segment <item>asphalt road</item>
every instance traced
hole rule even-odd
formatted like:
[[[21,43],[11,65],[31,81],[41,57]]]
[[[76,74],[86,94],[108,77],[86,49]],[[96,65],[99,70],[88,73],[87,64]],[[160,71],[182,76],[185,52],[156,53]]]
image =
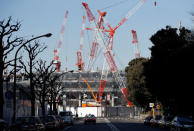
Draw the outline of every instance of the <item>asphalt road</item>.
[[[85,125],[83,119],[76,121],[73,126],[69,126],[65,127],[63,131],[169,131],[167,130],[157,128],[153,128],[145,126],[144,126],[142,121],[133,120],[117,119],[97,119],[96,124],[89,124]]]

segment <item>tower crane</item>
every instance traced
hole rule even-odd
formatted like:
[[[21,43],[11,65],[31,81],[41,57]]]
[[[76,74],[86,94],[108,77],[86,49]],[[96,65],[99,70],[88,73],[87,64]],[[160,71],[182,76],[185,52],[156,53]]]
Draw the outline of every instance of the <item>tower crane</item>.
[[[64,32],[67,19],[68,13],[68,9],[65,14],[64,20],[61,30],[60,35],[60,39],[58,44],[57,49],[54,49],[54,60],[53,64],[57,65],[56,66],[56,71],[59,72],[60,72],[61,61],[60,63],[59,58],[59,54],[61,46],[62,45]]]
[[[87,3],[82,3],[82,4],[84,7],[86,11],[88,19],[92,27],[92,29],[96,30],[100,28],[101,28],[101,26],[103,22],[103,18],[106,14],[106,12],[102,12],[98,11],[100,15],[98,19],[97,24],[95,22],[95,18],[90,9],[89,8]],[[90,56],[89,61],[87,67],[87,71],[91,71],[92,67],[93,63],[94,65],[95,60],[98,50],[98,45],[99,45],[96,38],[95,39],[96,33],[96,31],[94,31],[94,39],[92,43],[92,47],[90,51]],[[90,28],[85,28],[88,29]]]
[[[97,28],[96,28],[95,24],[95,20],[92,14],[91,13],[90,9],[89,9],[87,4],[85,3],[86,4],[81,3],[86,6],[84,6],[86,10],[88,18],[94,29],[95,29],[94,32],[96,40],[99,44],[103,50],[104,55],[109,66],[109,68],[113,74],[114,77],[119,87],[119,90],[120,88],[122,93],[125,97],[126,98],[127,98],[126,94],[125,95],[122,89],[127,87],[125,85],[125,84],[122,79],[119,73],[115,62],[109,49],[108,51],[105,45],[106,45],[106,44],[102,36],[103,36],[102,31],[101,29]],[[127,99],[125,100],[129,101]]]
[[[134,14],[135,14],[138,9],[140,9],[140,7],[144,4],[145,0],[140,0],[135,7],[130,10],[127,14],[121,21],[118,25],[113,28],[110,25],[107,20],[103,17],[103,19],[106,25],[108,26],[109,30],[104,30],[105,32],[109,32],[108,40],[107,49],[108,50],[112,51],[113,47],[113,40],[114,34],[116,30],[119,27],[123,24]],[[102,74],[100,82],[100,86],[98,90],[97,95],[99,92],[99,101],[101,101],[101,98],[103,94],[104,89],[106,85],[107,78],[108,72],[106,64],[106,62],[104,62],[103,67]],[[137,45],[137,43],[135,43],[135,48],[137,52],[136,55],[136,57],[139,57],[139,51]],[[111,59],[115,60],[113,58],[109,58],[111,57],[109,53],[107,52],[106,56],[111,60],[109,61],[113,61]],[[112,68],[116,68],[114,65]],[[136,39],[137,41],[137,36],[135,37]],[[136,31],[135,34],[133,35],[136,35]],[[105,59],[104,61],[106,61]]]
[[[84,67],[84,63],[82,61],[82,55],[83,43],[84,37],[85,23],[85,16],[83,16],[83,22],[81,32],[80,44],[80,48],[78,52],[77,53],[77,64],[76,65],[78,66],[78,70],[83,71]]]
[[[138,47],[138,43],[136,31],[135,30],[131,30],[133,37],[133,41],[132,42],[134,45],[135,58],[139,58],[140,56],[140,52]]]
[[[113,46],[113,39],[115,31],[122,25],[133,15],[140,9],[145,2],[147,0],[140,0],[136,5],[135,7],[131,9],[119,23],[118,23],[113,29],[105,18],[103,18],[106,25],[108,26],[109,30],[106,30],[104,31],[109,32],[109,36],[107,37],[109,37],[108,44],[108,49],[112,50]]]
[[[109,40],[107,45],[105,41],[102,37],[103,36],[102,31],[102,30],[99,29],[95,30],[96,38],[98,42],[103,50],[106,61],[108,64],[110,71],[112,72],[115,79],[121,91],[130,106],[132,104],[129,100],[128,102],[126,91],[126,87],[125,84],[122,79],[118,71],[117,66],[111,53],[111,52],[113,45],[113,37],[116,29],[122,25],[124,23],[145,3],[145,0],[140,0],[135,7],[130,10],[127,14],[121,21],[118,25],[113,28],[105,20],[105,22],[108,26],[110,30],[104,30],[108,32],[109,32]],[[94,28],[95,26],[95,19],[91,19],[95,17],[90,17],[94,15],[91,14],[91,12],[88,7],[88,4],[87,7],[85,7],[89,21],[92,20],[92,23]],[[104,81],[103,82],[101,85],[106,85]],[[103,89],[105,87],[100,87],[100,89]],[[101,94],[103,93],[98,93]]]

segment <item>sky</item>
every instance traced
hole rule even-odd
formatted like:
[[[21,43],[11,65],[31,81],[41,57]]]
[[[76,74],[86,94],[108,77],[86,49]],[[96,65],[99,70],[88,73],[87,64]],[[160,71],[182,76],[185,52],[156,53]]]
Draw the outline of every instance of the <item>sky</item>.
[[[128,12],[131,9],[136,5],[139,0],[0,0],[0,20],[6,20],[10,16],[12,16],[13,22],[20,21],[22,25],[20,31],[15,35],[29,39],[32,37],[48,33],[53,33],[52,37],[48,38],[41,38],[39,41],[49,47],[45,51],[40,54],[39,57],[50,62],[53,60],[54,56],[53,50],[57,48],[59,42],[62,23],[63,23],[66,10],[70,11],[69,12],[63,38],[63,42],[60,51],[59,58],[61,62],[61,70],[77,70],[76,63],[76,53],[79,49],[82,21],[82,16],[87,14],[81,3],[84,2],[88,4],[95,17],[98,18],[97,10],[105,11],[107,12],[106,19],[112,27],[116,26]],[[147,0],[143,6],[121,26],[115,31],[114,40],[113,51],[115,54],[114,58],[118,68],[122,70],[126,67],[131,60],[135,58],[134,51],[134,46],[132,43],[132,37],[131,30],[136,30],[138,39],[138,45],[141,57],[150,58],[150,51],[149,49],[152,45],[150,38],[153,35],[159,30],[166,27],[168,25],[177,28],[180,21],[185,28],[192,29],[192,18],[189,12],[194,12],[194,0]],[[83,50],[83,59],[86,66],[88,61],[92,38],[92,31],[85,31]],[[103,64],[103,57],[102,52],[97,57],[93,70],[97,68],[101,69]],[[90,27],[87,17],[86,19],[86,27]],[[21,51],[20,55],[23,55],[27,59],[25,52]],[[15,52],[12,52],[9,57],[13,57]],[[154,6],[154,1],[158,2],[156,6]]]

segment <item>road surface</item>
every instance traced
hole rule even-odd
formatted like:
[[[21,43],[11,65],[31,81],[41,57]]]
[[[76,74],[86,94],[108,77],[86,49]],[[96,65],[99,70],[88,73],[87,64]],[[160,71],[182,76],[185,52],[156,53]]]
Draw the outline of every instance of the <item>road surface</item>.
[[[73,126],[66,126],[63,131],[169,131],[167,130],[166,130],[158,128],[153,128],[146,126],[143,125],[143,121],[136,120],[118,119],[113,119],[101,118],[97,118],[96,124],[89,124],[85,125],[84,122],[84,120],[82,119],[76,121]]]

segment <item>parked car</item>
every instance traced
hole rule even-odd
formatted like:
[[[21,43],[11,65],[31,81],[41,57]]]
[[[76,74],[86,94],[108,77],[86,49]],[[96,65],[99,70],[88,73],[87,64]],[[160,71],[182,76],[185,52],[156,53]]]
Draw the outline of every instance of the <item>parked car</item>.
[[[189,131],[193,131],[194,129],[194,120],[193,120],[190,118],[186,116],[175,116],[172,121],[171,124],[171,131],[181,131],[183,130],[186,131],[184,130]]]
[[[53,115],[46,115],[48,116],[44,116],[40,117],[44,124],[47,130],[49,129],[53,129],[54,130],[59,128],[59,123],[55,116]]]
[[[59,113],[63,120],[64,124],[73,125],[73,116],[71,111],[64,111]]]
[[[64,121],[61,116],[57,115],[55,116],[59,123],[59,127],[62,128],[64,128]]]
[[[150,120],[150,123],[151,127],[158,127],[159,125],[159,120],[163,117],[160,115],[158,115],[154,117]]]
[[[86,115],[84,119],[84,123],[87,124],[89,123],[96,124],[96,117],[93,115]]]
[[[171,126],[172,116],[162,116],[162,117],[158,122],[160,128],[168,128],[168,130]]]
[[[151,116],[147,116],[144,120],[144,125],[146,126],[150,126],[150,121],[153,117]]]
[[[43,131],[45,130],[45,126],[44,125],[40,119],[40,118],[35,116],[32,116],[28,117],[17,117],[15,122],[14,123],[11,127],[11,130],[14,131]]]
[[[0,119],[0,131],[8,131],[9,129],[8,123],[4,120],[2,119]]]

